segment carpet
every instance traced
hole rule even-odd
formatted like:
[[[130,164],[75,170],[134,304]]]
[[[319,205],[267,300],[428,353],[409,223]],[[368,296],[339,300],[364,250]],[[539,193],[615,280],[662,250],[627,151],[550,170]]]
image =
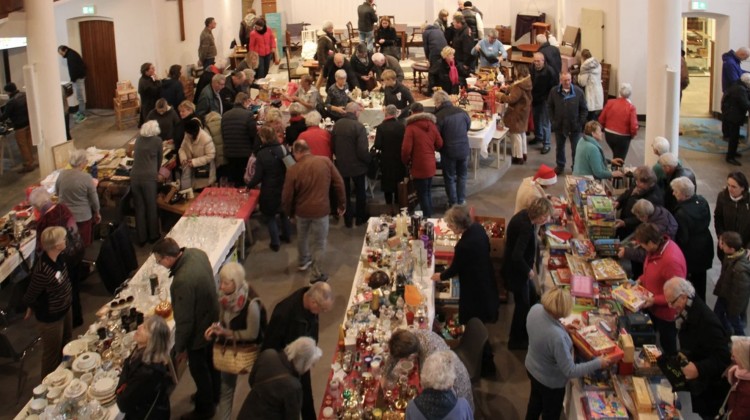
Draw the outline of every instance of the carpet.
[[[726,154],[728,143],[722,139],[721,121],[716,119],[706,118],[680,118],[680,126],[683,133],[680,137],[679,143],[680,147],[690,150],[713,154]],[[742,152],[750,150],[750,145],[747,140],[747,129],[743,127],[740,134],[746,137],[740,140],[738,152]]]

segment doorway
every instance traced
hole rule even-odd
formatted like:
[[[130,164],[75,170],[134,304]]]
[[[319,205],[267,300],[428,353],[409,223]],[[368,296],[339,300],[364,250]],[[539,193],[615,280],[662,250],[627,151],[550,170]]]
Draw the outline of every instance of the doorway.
[[[714,81],[716,66],[714,60],[715,55],[714,51],[716,35],[716,22],[713,18],[697,16],[699,17],[683,17],[683,24],[682,43],[690,80],[689,85],[683,92],[680,115],[686,117],[710,117],[712,110],[712,88]]]
[[[86,102],[87,108],[107,109],[113,109],[113,98],[118,78],[114,31],[114,22],[105,20],[88,20],[78,22],[81,46],[81,53],[87,68],[85,84],[86,84]]]

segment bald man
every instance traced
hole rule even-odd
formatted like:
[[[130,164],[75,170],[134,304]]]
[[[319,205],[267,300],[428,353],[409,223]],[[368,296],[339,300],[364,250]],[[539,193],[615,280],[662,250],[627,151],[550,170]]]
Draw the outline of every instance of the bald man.
[[[316,87],[319,89],[325,79],[326,83],[326,92],[329,87],[335,83],[335,75],[336,71],[341,69],[347,72],[347,84],[351,90],[358,86],[358,83],[356,75],[348,59],[341,53],[337,53],[327,59],[326,63],[317,82]]]

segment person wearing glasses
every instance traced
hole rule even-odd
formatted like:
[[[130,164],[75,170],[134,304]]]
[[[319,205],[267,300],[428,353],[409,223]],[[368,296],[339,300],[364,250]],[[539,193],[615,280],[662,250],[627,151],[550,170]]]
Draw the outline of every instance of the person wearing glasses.
[[[726,186],[717,196],[714,214],[714,226],[717,237],[726,231],[731,231],[738,232],[742,239],[742,244],[746,249],[750,243],[750,195],[748,191],[749,185],[746,177],[743,172],[736,171],[728,174]],[[721,261],[725,255],[720,248],[717,253]]]
[[[672,311],[676,312],[676,321],[681,353],[685,355],[688,361],[681,369],[687,380],[687,387],[690,393],[693,411],[705,419],[713,419],[717,414],[729,390],[728,381],[721,376],[729,366],[731,361],[729,337],[717,317],[701,299],[695,296],[695,290],[691,283],[679,276],[670,279],[663,285],[663,295]]]

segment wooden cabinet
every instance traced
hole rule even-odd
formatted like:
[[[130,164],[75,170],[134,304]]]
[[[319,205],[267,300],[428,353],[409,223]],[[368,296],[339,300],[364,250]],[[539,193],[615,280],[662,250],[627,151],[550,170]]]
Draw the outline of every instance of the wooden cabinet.
[[[260,12],[264,15],[267,13],[276,13],[277,9],[276,0],[262,0],[261,2],[262,12]]]

